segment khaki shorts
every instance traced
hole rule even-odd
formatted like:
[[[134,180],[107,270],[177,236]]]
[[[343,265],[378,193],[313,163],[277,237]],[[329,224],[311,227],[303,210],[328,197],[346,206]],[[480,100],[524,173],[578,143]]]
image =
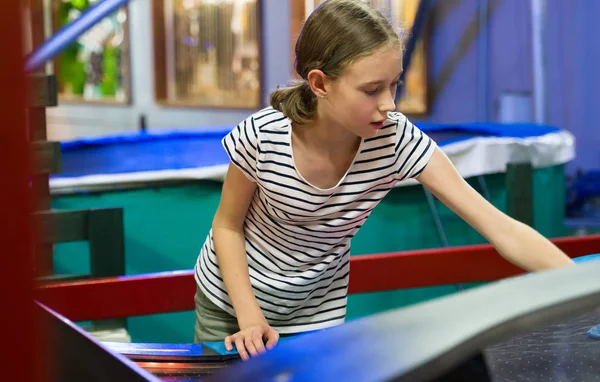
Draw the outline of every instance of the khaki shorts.
[[[196,317],[194,343],[224,341],[226,337],[234,334],[240,331],[236,318],[223,310],[208,299],[198,286],[195,297],[195,313]],[[296,334],[290,333],[288,334],[279,334],[280,338],[293,336]]]
[[[196,318],[194,343],[207,342],[224,341],[225,337],[235,334],[240,330],[236,318],[217,306],[207,298],[198,287],[195,297],[195,312]]]

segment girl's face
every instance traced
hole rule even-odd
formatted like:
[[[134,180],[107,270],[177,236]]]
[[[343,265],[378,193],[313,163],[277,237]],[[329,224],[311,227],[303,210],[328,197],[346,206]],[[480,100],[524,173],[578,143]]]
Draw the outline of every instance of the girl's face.
[[[319,111],[325,119],[340,125],[361,138],[367,138],[375,136],[387,118],[387,113],[395,110],[395,95],[400,75],[402,71],[402,58],[401,51],[397,44],[389,44],[377,50],[372,54],[353,63],[347,68],[342,76],[326,86],[327,93],[325,101]]]

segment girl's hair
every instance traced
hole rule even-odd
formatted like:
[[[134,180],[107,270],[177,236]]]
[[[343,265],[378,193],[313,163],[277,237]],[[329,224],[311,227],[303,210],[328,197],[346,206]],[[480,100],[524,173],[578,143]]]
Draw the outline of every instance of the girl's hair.
[[[284,88],[279,88],[271,93],[270,102],[272,107],[282,112],[295,123],[306,124],[310,122],[316,112],[317,98],[306,81],[309,72],[316,69],[322,71],[329,79],[334,80],[340,77],[345,69],[352,63],[361,58],[366,57],[385,44],[395,42],[402,48],[401,38],[388,19],[373,7],[365,0],[327,0],[310,14],[303,26],[296,43],[295,50],[295,70],[303,81],[292,86]]]

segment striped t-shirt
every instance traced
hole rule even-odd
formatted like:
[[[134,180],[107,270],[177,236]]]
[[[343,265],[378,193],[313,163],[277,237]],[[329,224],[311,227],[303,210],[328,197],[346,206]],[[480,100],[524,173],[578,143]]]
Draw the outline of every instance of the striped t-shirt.
[[[399,112],[389,113],[387,121],[374,137],[362,140],[355,159],[345,175],[334,188],[321,189],[310,184],[301,176],[294,165],[291,142],[291,120],[275,109],[268,107],[250,116],[225,137],[222,143],[233,164],[240,168],[257,186],[244,223],[245,244],[251,284],[262,311],[270,325],[280,333],[295,333],[325,328],[343,323],[345,317],[349,276],[350,241],[375,207],[397,182],[417,176],[428,163],[436,144]],[[201,291],[215,304],[231,314],[235,314],[220,273],[211,230],[200,253],[195,269],[195,277]]]

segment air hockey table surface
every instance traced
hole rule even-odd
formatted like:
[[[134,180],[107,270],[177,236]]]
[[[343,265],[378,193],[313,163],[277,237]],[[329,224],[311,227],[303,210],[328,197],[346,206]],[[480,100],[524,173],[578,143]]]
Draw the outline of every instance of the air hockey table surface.
[[[592,339],[588,334],[590,328],[600,323],[600,308],[591,312],[553,324],[537,327],[530,331],[513,337],[498,344],[486,348],[483,353],[483,359],[489,370],[490,380],[495,382],[506,381],[532,381],[549,382],[578,381],[600,381],[600,340]],[[180,382],[203,381],[217,370],[240,361],[235,352],[227,352],[220,342],[199,344],[138,344],[104,343],[109,349],[125,355],[141,367],[166,382]],[[282,338],[281,343],[289,342],[292,338]]]
[[[543,381],[547,382],[580,381],[600,381],[600,340],[592,339],[588,334],[589,329],[600,323],[600,309],[592,312],[554,324],[540,327],[525,334],[515,336],[511,339],[486,349],[485,354],[493,381]]]

